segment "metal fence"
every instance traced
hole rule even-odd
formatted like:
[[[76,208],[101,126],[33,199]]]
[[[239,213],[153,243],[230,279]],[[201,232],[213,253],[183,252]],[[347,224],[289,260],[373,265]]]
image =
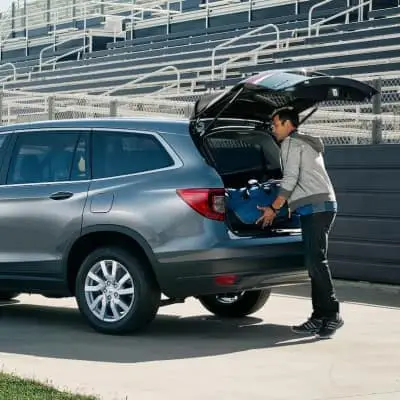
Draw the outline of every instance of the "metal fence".
[[[356,77],[357,79],[365,82],[373,86],[378,89],[379,94],[373,97],[371,101],[360,103],[336,102],[321,104],[318,111],[303,125],[302,130],[314,134],[320,134],[328,144],[368,144],[391,143],[400,143],[400,76],[369,77]]]
[[[122,97],[73,94],[47,94],[5,90],[0,93],[0,120],[3,125],[44,120],[52,120],[86,118],[155,116],[179,118],[187,118],[191,114],[195,100],[202,94],[187,93],[180,101],[178,97],[161,98],[154,96]],[[303,132],[321,136],[327,144],[359,144],[400,143],[400,77],[384,77],[379,78],[371,77],[362,79],[380,89],[380,94],[375,96],[372,101],[361,103],[333,102],[321,104],[317,112],[312,115],[302,126]]]
[[[184,118],[189,116],[192,108],[192,103],[147,97],[136,98],[92,95],[64,94],[46,95],[46,94],[16,91],[8,91],[4,90],[0,92],[0,119],[3,125],[25,122],[48,120],[87,118],[150,116],[180,117]]]

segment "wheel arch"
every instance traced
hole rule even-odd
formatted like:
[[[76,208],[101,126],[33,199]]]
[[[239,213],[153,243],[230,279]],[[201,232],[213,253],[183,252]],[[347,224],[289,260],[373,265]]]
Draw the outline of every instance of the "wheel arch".
[[[85,257],[91,252],[100,247],[114,245],[121,247],[129,251],[140,259],[153,274],[155,281],[159,285],[159,280],[156,273],[157,268],[155,268],[157,261],[153,252],[146,240],[138,232],[122,226],[106,224],[108,225],[98,225],[84,228],[79,236],[75,238],[69,245],[66,250],[63,257],[64,261],[63,265],[64,277],[68,285],[68,290],[75,296],[75,280],[80,266]]]

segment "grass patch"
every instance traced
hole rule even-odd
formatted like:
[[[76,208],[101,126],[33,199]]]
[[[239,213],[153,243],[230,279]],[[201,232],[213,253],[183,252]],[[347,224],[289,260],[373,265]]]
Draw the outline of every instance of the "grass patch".
[[[14,375],[0,372],[0,400],[43,400],[99,400],[95,397],[91,396],[76,395],[71,393],[59,391],[50,386],[39,383],[33,380],[20,378]]]

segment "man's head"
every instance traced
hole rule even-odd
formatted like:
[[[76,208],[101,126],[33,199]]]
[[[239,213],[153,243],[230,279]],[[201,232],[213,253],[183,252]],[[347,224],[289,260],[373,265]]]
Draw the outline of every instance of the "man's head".
[[[272,130],[275,137],[279,142],[284,140],[287,137],[295,130],[296,130],[299,124],[299,116],[297,112],[291,108],[282,108],[275,111],[272,115]]]

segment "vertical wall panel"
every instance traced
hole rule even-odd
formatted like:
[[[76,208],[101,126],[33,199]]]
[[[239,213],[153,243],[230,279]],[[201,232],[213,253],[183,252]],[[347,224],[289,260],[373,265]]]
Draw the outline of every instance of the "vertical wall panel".
[[[336,190],[339,203],[339,210],[336,222],[331,234],[329,253],[333,275],[337,278],[344,278],[392,284],[400,284],[400,145],[392,144],[372,146],[326,146],[326,164]]]

